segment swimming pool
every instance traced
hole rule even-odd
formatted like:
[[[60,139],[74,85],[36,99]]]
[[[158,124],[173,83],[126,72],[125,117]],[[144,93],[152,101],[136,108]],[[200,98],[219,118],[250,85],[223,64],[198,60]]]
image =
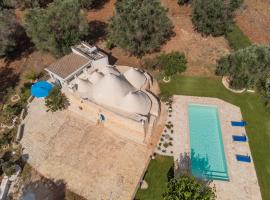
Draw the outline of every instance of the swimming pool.
[[[190,104],[188,107],[189,124],[190,138],[191,162],[191,169],[193,175],[199,178],[204,178],[212,180],[229,180],[227,169],[226,159],[224,149],[221,132],[220,124],[217,107],[213,106],[207,106],[194,104]]]

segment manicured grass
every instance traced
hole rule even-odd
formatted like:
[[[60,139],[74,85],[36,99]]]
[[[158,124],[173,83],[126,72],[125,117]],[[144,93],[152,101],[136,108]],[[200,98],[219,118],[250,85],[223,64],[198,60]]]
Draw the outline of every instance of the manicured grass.
[[[259,96],[255,94],[243,93],[245,94],[235,94],[225,89],[221,82],[221,78],[207,78],[197,77],[175,76],[170,83],[161,83],[160,85],[161,91],[165,91],[172,94],[209,97],[215,97],[224,100],[233,104],[240,107],[243,117],[248,123],[246,128],[249,139],[249,142],[252,153],[259,182],[262,194],[264,200],[270,200],[270,159],[269,155],[270,151],[270,113],[267,112]],[[161,175],[163,171],[159,171],[159,175]],[[158,173],[158,170],[154,173]],[[156,193],[156,190],[152,191]],[[152,197],[147,199],[153,199]]]
[[[135,200],[162,200],[162,195],[166,189],[166,185],[168,181],[168,177],[169,177],[173,169],[173,157],[157,156],[156,155],[156,159],[152,160],[151,161],[149,165],[145,176],[145,180],[146,180],[149,186],[148,189],[144,190],[139,189],[136,195]]]
[[[227,40],[228,40],[230,47],[234,50],[236,50],[241,49],[249,46],[253,43],[250,40],[242,31],[235,23],[234,25],[233,23],[231,32],[230,32],[225,35]]]

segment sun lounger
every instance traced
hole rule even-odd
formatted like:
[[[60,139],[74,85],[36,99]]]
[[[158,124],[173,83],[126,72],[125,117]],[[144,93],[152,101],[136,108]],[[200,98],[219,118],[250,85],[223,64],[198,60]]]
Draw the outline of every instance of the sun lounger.
[[[247,136],[245,135],[240,136],[242,135],[233,135],[232,137],[233,141],[244,142],[248,141],[247,140]]]
[[[244,121],[231,121],[231,125],[233,126],[237,126],[242,127],[246,126],[248,124]]]
[[[244,162],[246,162],[250,163],[251,161],[251,160],[250,156],[242,155],[237,154],[236,157],[237,161]]]

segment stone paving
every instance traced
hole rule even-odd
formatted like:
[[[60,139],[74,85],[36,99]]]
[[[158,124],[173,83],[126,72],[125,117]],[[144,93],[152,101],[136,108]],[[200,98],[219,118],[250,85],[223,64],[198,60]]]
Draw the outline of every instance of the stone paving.
[[[44,176],[56,180],[63,180],[71,190],[91,200],[123,200],[132,199],[142,175],[147,166],[152,149],[145,145],[138,144],[126,139],[118,137],[107,129],[91,122],[68,110],[53,113],[47,112],[42,99],[34,99],[29,106],[28,114],[24,121],[25,125],[24,134],[21,142],[24,149],[24,153],[29,156],[28,162]]]
[[[189,154],[190,152],[189,130],[188,123],[188,104],[193,103],[207,105],[214,105],[218,107],[219,117],[221,125],[222,134],[226,159],[227,163],[229,177],[230,181],[220,181],[214,180],[211,184],[216,186],[217,200],[262,200],[253,161],[250,163],[243,163],[236,161],[235,154],[247,154],[251,156],[251,154],[248,142],[244,143],[232,142],[232,135],[239,135],[246,134],[245,128],[241,127],[233,127],[230,125],[230,121],[241,121],[242,119],[240,108],[221,100],[214,98],[195,97],[187,96],[174,96],[173,98],[172,111],[173,109],[171,120],[174,125],[174,140],[173,145],[174,149],[173,151],[175,162],[179,162],[180,156],[186,153]]]

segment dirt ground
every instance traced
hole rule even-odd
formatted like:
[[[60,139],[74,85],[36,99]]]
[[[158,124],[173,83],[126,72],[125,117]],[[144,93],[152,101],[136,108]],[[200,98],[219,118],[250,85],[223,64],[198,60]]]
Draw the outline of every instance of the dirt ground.
[[[239,12],[236,18],[236,21],[239,26],[243,31],[252,41],[252,42],[260,44],[269,44],[270,42],[270,1],[268,0],[245,0],[243,7]]]
[[[176,1],[162,0],[161,1],[164,7],[168,8],[168,15],[173,23],[174,27],[175,36],[171,38],[167,43],[162,46],[161,51],[165,52],[178,51],[183,52],[186,54],[188,61],[188,69],[186,74],[191,75],[201,75],[212,76],[215,64],[217,59],[223,55],[227,54],[229,52],[229,48],[225,39],[222,37],[215,38],[211,37],[203,37],[198,33],[193,30],[193,26],[190,17],[190,13],[191,9],[187,6],[179,7]],[[134,56],[130,56],[119,48],[115,48],[110,51],[105,47],[105,42],[99,42],[98,44],[104,49],[108,50],[117,59],[116,63],[138,67],[140,66],[140,60]],[[112,16],[114,11],[113,7],[116,0],[111,0],[106,4],[104,5],[103,9],[88,12],[88,20],[98,21],[105,22]],[[147,56],[152,56],[156,54],[147,55]]]

